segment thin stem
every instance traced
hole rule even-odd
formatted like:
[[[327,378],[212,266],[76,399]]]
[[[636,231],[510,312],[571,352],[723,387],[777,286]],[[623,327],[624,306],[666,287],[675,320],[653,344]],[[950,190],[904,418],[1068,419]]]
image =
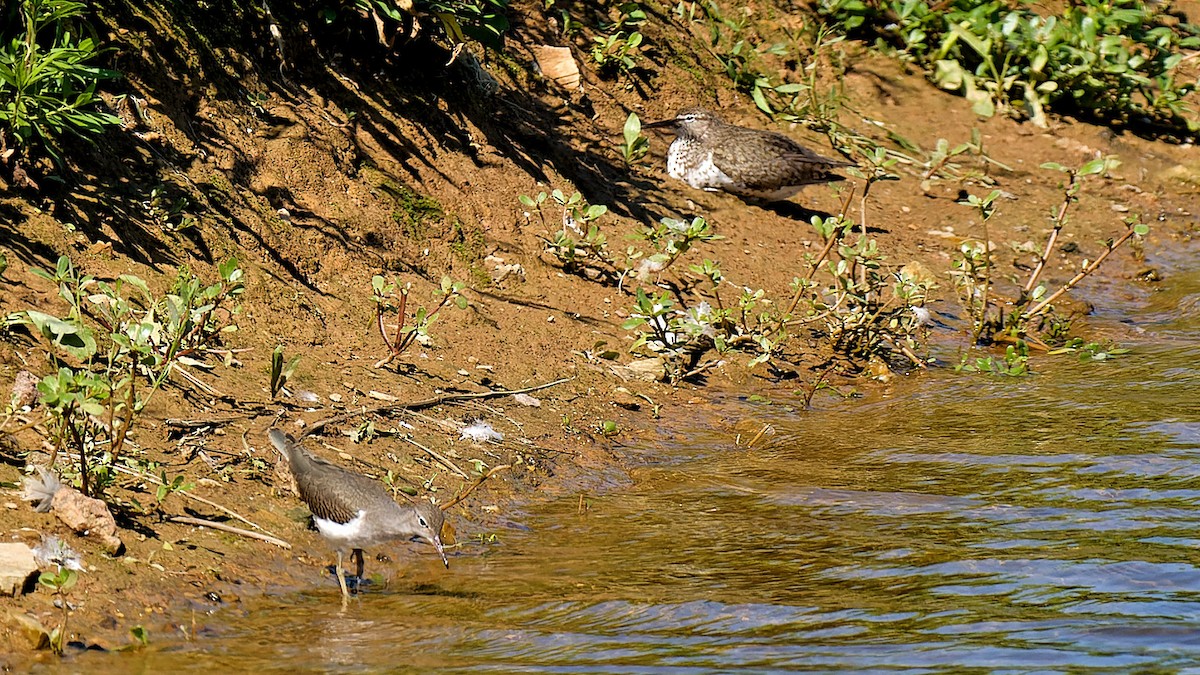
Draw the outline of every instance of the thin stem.
[[[401,347],[402,331],[406,318],[406,309],[409,292],[403,288],[400,291],[399,304],[397,312],[397,329],[394,344],[389,344],[393,358],[397,356],[403,351],[403,347]]]
[[[984,259],[986,272],[984,278],[984,283],[981,301],[981,307],[978,322],[973,339],[973,343],[978,343],[983,333],[987,321],[990,284],[990,279],[992,271],[991,248],[987,226],[988,220],[988,216],[983,214],[983,220],[982,224],[984,239]]]
[[[1048,238],[1043,252],[1029,279],[1023,289],[1022,295],[1027,299],[1044,269],[1066,219],[1066,213],[1070,204],[1074,199],[1073,194],[1078,182],[1077,176],[1071,172],[1069,184],[1065,190],[1064,199],[1054,219],[1053,229]]]
[[[1097,269],[1102,262],[1114,251],[1132,237],[1135,233],[1131,226],[1127,232],[1109,246],[1109,248],[1055,292],[1036,305],[1023,315],[1027,320],[1045,311],[1048,306],[1055,300],[1068,291]]]

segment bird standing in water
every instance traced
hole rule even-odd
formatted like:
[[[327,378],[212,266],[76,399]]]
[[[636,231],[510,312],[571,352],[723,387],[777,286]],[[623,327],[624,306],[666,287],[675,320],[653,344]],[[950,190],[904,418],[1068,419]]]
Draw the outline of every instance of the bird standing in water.
[[[356,563],[357,577],[361,579],[363,572],[363,548],[397,540],[423,540],[435,546],[447,569],[448,563],[440,536],[445,517],[439,508],[427,501],[402,506],[395,502],[377,481],[314,456],[281,431],[272,428],[269,438],[278,451],[286,457],[302,500],[310,509],[318,532],[337,549],[336,573],[346,605],[349,595],[342,567],[344,551],[351,550]]]
[[[725,191],[742,197],[771,201],[785,200],[807,185],[843,180],[842,176],[832,173],[836,168],[854,165],[848,162],[823,157],[781,133],[747,128],[727,123],[714,113],[704,108],[694,107],[682,111],[673,118],[643,125],[643,128],[665,128],[677,135],[667,151],[667,169],[670,176],[685,182],[694,188],[710,191]]]

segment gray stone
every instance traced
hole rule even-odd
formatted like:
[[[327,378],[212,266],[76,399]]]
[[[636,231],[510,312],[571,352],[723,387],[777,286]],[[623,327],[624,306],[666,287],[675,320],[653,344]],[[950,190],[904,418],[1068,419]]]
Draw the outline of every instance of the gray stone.
[[[23,543],[2,543],[0,547],[0,593],[10,596],[15,596],[22,592],[31,576],[38,572],[38,567],[32,549]]]

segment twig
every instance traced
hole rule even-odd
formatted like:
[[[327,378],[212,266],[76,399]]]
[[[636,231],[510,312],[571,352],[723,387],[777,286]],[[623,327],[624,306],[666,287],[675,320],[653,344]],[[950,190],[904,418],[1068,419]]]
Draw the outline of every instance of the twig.
[[[210,419],[206,420],[202,419],[189,420],[185,419],[169,418],[163,421],[167,427],[189,430],[200,429],[207,427],[223,426],[243,419],[249,415],[242,414],[234,416]]]
[[[764,424],[762,428],[743,446],[748,449],[752,447],[765,435],[770,431],[774,431],[772,425],[768,424]]]
[[[409,436],[406,436],[402,439],[427,453],[445,467],[463,479],[469,479],[468,475],[460,469],[447,458],[439,453],[417,442]]]
[[[1114,251],[1135,234],[1134,230],[1131,226],[1128,231],[1117,240],[1110,245],[1108,249],[1068,281],[1055,292],[1036,305],[1024,314],[1025,318],[1032,318],[1043,312],[1052,302],[1068,291],[1090,274]]]
[[[220,397],[225,395],[202,381],[178,364],[173,365],[173,370],[194,386],[206,394],[213,397]]]
[[[174,516],[169,519],[173,522],[195,525],[240,535],[246,537],[261,540],[278,546],[285,549],[292,549],[291,545],[287,542],[272,536],[258,533],[208,520],[190,517],[180,516]]]
[[[360,410],[337,415],[318,421],[309,426],[300,436],[298,441],[323,429],[327,425],[362,416],[398,410],[414,410],[432,407],[446,403],[478,399],[494,398],[536,391],[548,388],[571,381],[575,377],[566,377],[547,383],[515,390],[503,390],[483,392],[471,394],[448,394],[408,403],[393,403]]]
[[[194,500],[219,510],[229,516],[249,525],[254,528],[272,536],[273,533],[227,508],[216,503],[185,491],[179,491],[178,494],[186,498]],[[165,484],[162,481],[150,474],[138,471],[119,465],[115,465],[111,468],[115,471],[144,479],[156,485],[161,486]]]
[[[439,506],[441,509],[446,510],[461,502],[484,482],[489,479],[494,475],[504,470],[511,468],[511,465],[505,464],[493,468],[486,474],[481,477],[473,484],[453,499],[445,504]]]

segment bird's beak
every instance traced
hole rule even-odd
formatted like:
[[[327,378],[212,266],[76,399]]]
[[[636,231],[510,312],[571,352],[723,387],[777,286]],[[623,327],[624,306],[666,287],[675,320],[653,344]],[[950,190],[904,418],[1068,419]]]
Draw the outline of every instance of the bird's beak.
[[[677,121],[674,117],[669,119],[646,123],[641,125],[641,129],[650,129],[667,128],[676,125]]]
[[[436,537],[430,540],[429,540],[436,549],[441,557],[446,568],[448,569],[449,565],[447,557],[442,543],[438,537]]]

